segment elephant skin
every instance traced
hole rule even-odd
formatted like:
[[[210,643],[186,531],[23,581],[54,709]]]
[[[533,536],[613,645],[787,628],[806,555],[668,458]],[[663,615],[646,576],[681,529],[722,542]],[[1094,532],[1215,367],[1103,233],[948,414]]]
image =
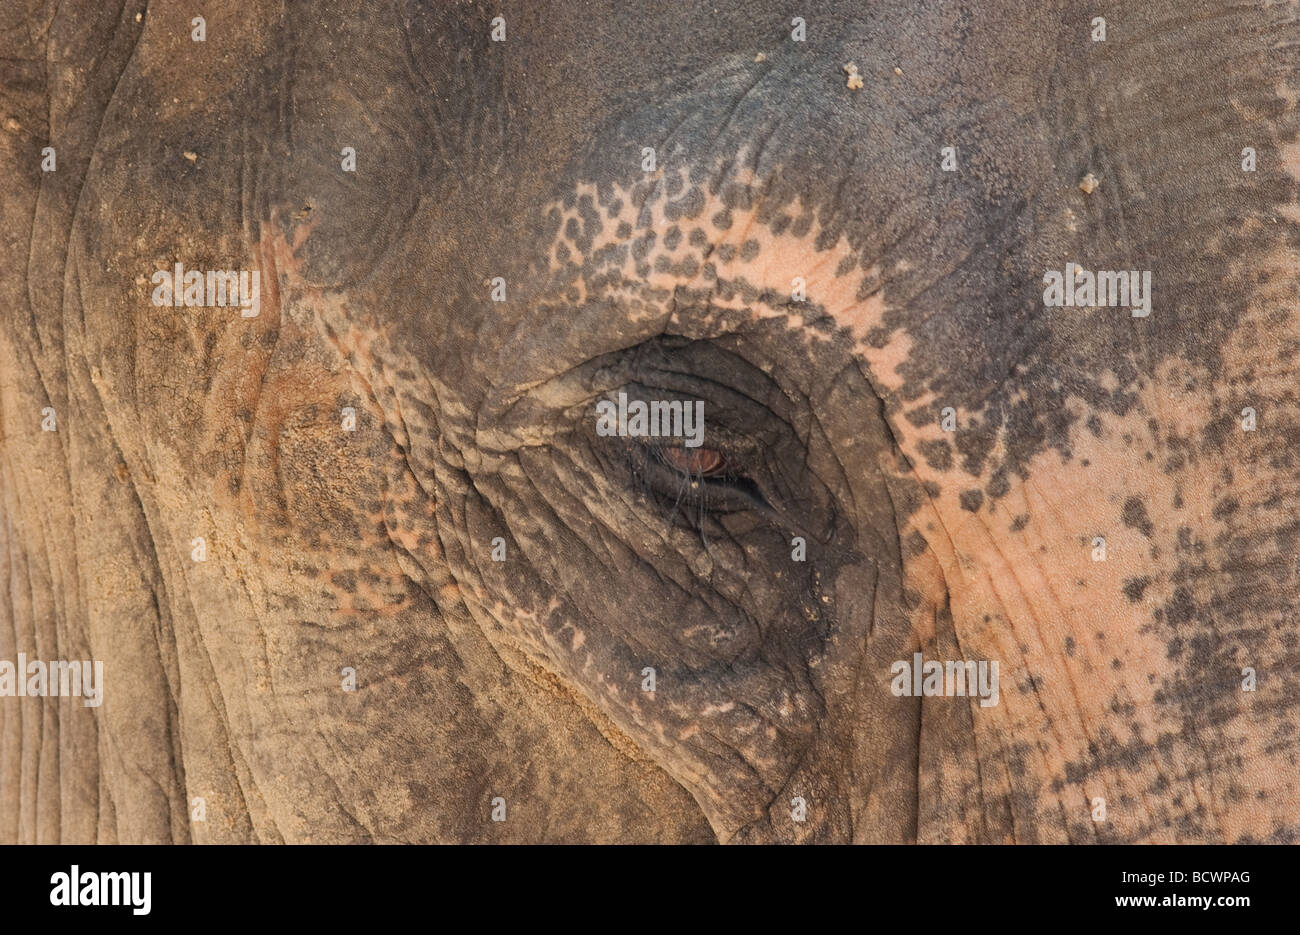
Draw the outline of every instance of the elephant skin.
[[[1094,41],[1093,7],[1073,2],[770,3],[368,2],[60,3],[11,0],[0,13],[0,163],[5,167],[0,282],[0,657],[103,662],[102,705],[71,697],[0,697],[0,840],[8,842],[559,842],[1290,843],[1300,831],[1297,509],[1300,21],[1290,3],[1154,0],[1108,12],[1105,41]],[[597,433],[596,404],[619,397],[702,402],[703,447]],[[1045,274],[1074,269],[1150,273],[1149,310],[1044,303]],[[998,699],[925,693],[924,662],[997,663]],[[257,271],[258,306],[235,303],[184,302],[185,271]],[[154,294],[178,263],[177,294]]]

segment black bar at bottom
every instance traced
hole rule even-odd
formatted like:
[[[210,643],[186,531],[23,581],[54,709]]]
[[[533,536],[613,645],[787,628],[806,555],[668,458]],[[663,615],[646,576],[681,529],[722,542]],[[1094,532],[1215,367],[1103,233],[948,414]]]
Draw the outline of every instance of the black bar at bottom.
[[[21,846],[0,848],[0,891],[6,920],[114,921],[128,925],[181,922],[336,925],[350,921],[451,920],[468,911],[471,920],[499,922],[516,916],[537,925],[540,917],[588,924],[667,925],[687,917],[694,929],[714,918],[731,928],[747,916],[771,924],[770,913],[801,915],[811,925],[842,911],[865,927],[895,920],[925,927],[927,919],[947,929],[956,920],[996,925],[1021,921],[1164,920],[1179,926],[1194,918],[1232,926],[1258,912],[1284,912],[1297,904],[1290,866],[1295,853],[1284,847],[854,847],[793,848],[387,847],[283,847]]]

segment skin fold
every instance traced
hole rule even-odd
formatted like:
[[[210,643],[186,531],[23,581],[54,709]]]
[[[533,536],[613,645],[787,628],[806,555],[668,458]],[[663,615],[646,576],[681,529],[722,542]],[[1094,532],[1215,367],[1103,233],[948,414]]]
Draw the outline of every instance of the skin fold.
[[[0,656],[103,660],[105,700],[0,697],[0,842],[1293,843],[1300,828],[1297,511],[1300,15],[1291,3],[1162,0],[1101,11],[1073,2],[714,4],[318,2],[18,3],[0,10],[0,230]],[[596,432],[595,405],[618,395],[704,401],[703,454]],[[260,312],[154,305],[152,275],[184,268],[259,270]],[[1043,274],[1066,269],[1151,271],[1150,316],[1115,307],[1045,307]],[[891,692],[892,664],[923,659],[998,661],[999,701]]]

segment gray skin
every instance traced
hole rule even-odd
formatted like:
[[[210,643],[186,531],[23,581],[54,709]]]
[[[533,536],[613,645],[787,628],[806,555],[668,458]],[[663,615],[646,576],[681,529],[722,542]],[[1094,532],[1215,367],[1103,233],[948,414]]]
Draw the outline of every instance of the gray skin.
[[[0,841],[1292,842],[1300,828],[1297,646],[1296,273],[1300,22],[1289,4],[1161,0],[1120,8],[1034,1],[771,4],[209,2],[204,43],[190,41],[191,4],[19,3],[0,11],[0,161],[4,166],[0,357],[0,656],[104,660],[106,700],[0,698]],[[704,400],[707,455],[693,475],[642,442],[595,433],[595,401],[618,392]],[[179,261],[192,269],[260,269],[262,313],[153,307],[149,276]],[[1042,275],[1065,266],[1153,271],[1153,312],[1043,307]],[[891,693],[892,661],[928,658],[1000,661],[1000,704]],[[940,171],[942,146],[957,147],[958,171]],[[1105,43],[1089,37],[1098,11],[1109,19]],[[57,171],[40,172],[42,147],[56,147]],[[492,16],[505,16],[506,42],[490,41]],[[807,20],[807,42],[791,41],[791,17]]]

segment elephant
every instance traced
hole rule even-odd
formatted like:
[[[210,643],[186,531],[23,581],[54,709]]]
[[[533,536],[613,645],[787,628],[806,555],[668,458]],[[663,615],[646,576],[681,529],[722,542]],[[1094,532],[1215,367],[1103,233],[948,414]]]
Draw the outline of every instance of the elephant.
[[[5,168],[0,404],[0,661],[0,841],[24,843],[1293,843],[1300,829],[1298,632],[1297,290],[1300,282],[1300,23],[1289,3],[1162,0],[1104,8],[1068,0],[680,3],[363,0],[186,3],[13,0],[0,14],[0,158]]]

